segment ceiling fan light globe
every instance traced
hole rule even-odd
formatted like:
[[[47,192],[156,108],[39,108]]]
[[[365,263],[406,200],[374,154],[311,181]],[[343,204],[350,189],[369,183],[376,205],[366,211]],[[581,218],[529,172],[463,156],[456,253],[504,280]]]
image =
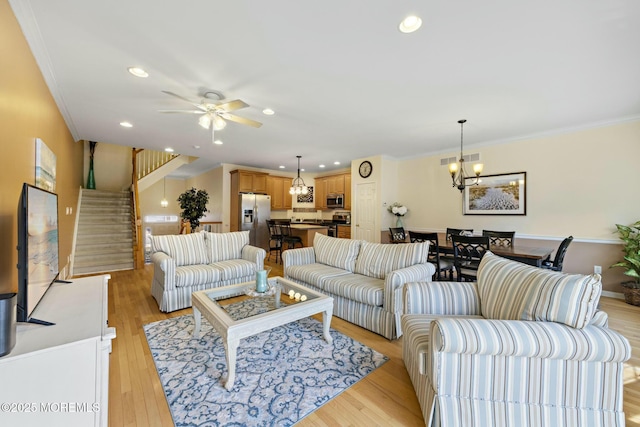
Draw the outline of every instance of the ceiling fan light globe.
[[[200,117],[198,121],[199,125],[206,129],[209,129],[211,125],[211,119],[208,114]]]
[[[226,121],[221,117],[216,115],[213,120],[214,129],[217,130],[221,130],[225,128],[226,126]]]

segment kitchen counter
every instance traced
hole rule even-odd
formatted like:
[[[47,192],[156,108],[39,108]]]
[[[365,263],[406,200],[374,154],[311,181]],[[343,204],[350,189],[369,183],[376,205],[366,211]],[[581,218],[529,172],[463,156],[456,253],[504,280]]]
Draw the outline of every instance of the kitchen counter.
[[[308,247],[313,245],[313,239],[316,233],[319,233],[324,235],[328,235],[328,231],[329,227],[317,224],[301,223],[291,223],[291,227],[290,225],[292,235],[300,237],[302,241],[303,247]]]

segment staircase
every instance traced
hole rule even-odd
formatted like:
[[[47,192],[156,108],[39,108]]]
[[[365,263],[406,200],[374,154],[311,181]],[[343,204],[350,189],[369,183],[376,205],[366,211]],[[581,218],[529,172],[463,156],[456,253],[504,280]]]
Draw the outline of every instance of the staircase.
[[[126,191],[116,192],[82,189],[72,266],[72,276],[101,273],[119,270],[134,269],[132,228],[131,215],[131,193]]]

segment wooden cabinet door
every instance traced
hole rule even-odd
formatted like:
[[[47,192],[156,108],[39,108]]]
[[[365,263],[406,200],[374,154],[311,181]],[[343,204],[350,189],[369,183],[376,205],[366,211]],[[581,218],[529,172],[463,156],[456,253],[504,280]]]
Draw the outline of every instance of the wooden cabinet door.
[[[350,210],[351,208],[351,174],[345,174],[344,177],[344,209],[346,210]]]
[[[314,196],[315,200],[315,205],[316,209],[326,209],[326,198],[327,190],[326,192],[327,178],[315,178],[315,186],[314,190],[315,194]]]
[[[292,180],[293,179],[284,177],[283,179],[282,177],[282,183],[281,188],[282,186],[283,200],[283,208],[286,209],[291,209],[292,207],[292,200],[293,196],[289,193],[290,188],[292,184]]]
[[[328,193],[337,194],[344,194],[345,182],[344,175],[336,175],[338,176],[333,176],[328,179]]]
[[[244,172],[240,172],[238,173],[239,179],[239,192],[253,192],[253,175],[249,173]],[[266,181],[265,183],[265,188],[266,186]]]
[[[269,175],[263,174],[256,174],[254,175],[253,176],[253,192],[262,193],[266,193],[267,189],[267,176]]]

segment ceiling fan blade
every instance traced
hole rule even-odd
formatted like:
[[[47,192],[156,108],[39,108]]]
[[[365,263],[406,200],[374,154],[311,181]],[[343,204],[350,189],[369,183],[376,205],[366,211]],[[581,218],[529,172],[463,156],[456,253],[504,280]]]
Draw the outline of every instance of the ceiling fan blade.
[[[158,112],[165,113],[178,113],[197,114],[205,114],[206,112],[207,111],[199,110],[158,110]]]
[[[237,116],[229,113],[220,113],[219,115],[225,119],[226,120],[232,121],[238,123],[248,125],[253,127],[258,128],[262,126],[262,123],[249,119],[242,117]]]
[[[201,105],[190,100],[184,97],[169,91],[161,91],[164,93],[182,100],[187,102],[192,105],[202,110],[206,110]]]
[[[215,108],[218,110],[231,111],[232,111],[243,108],[249,107],[250,106],[243,101],[238,99],[236,100],[235,100],[219,104],[217,104]]]

